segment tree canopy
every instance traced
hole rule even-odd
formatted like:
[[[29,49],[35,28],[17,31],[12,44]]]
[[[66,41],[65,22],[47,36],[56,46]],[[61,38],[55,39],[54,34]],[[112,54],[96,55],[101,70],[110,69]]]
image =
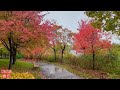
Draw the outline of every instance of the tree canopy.
[[[93,24],[92,22],[93,26],[106,31],[113,31],[111,32],[119,35],[120,35],[120,11],[86,11],[85,14],[92,19],[93,19]]]

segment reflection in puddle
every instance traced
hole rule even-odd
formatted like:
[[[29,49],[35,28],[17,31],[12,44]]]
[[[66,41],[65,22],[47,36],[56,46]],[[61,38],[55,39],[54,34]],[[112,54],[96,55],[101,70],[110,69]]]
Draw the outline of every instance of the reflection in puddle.
[[[59,67],[55,67],[55,71],[58,72],[63,72],[63,69]]]
[[[52,75],[54,73],[58,73],[63,72],[64,69],[61,68],[56,66],[53,66],[49,68],[49,71]]]
[[[47,78],[50,79],[80,79],[80,78],[73,74],[69,72],[65,69],[63,68],[52,64],[40,63],[42,70],[42,71]]]

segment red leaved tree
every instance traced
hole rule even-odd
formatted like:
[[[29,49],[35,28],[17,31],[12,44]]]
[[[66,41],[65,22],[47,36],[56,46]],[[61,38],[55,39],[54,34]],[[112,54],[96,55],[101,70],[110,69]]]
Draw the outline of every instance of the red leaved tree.
[[[78,31],[79,29],[79,33],[75,34],[74,39],[74,50],[76,50],[76,52],[80,52],[86,54],[92,54],[93,60],[93,71],[95,68],[95,56],[97,51],[103,49],[109,49],[111,46],[110,38],[111,38],[109,34],[101,31],[102,30],[97,29],[92,26],[90,22],[87,23],[86,21],[82,21],[82,25],[80,27],[79,25]]]
[[[59,43],[58,38],[58,34],[57,30],[58,30],[62,27],[58,25],[57,26],[56,22],[54,22],[53,27],[53,29],[49,31],[51,32],[48,34],[49,46],[54,52],[54,59],[56,62],[56,56],[57,50],[57,46]]]
[[[50,47],[55,49],[53,45],[56,45],[52,43],[49,43],[55,40],[54,39],[56,35],[54,32],[55,30],[56,32],[57,26],[56,24],[51,22],[47,20],[48,21],[46,21],[40,25],[40,29],[43,30],[39,33],[37,33],[37,37],[35,38],[34,39],[31,43],[27,44],[27,48],[22,48],[21,51],[25,54],[26,58],[30,58],[34,60],[38,59],[39,60],[40,60],[42,56],[46,51],[49,47],[50,49]]]
[[[15,64],[16,59],[16,55],[17,49],[21,47],[25,47],[27,43],[29,43],[31,41],[39,40],[37,38],[39,37],[39,33],[43,33],[45,32],[41,26],[42,24],[41,23],[43,19],[44,15],[42,15],[42,12],[36,11],[0,11],[0,40],[2,43],[7,49],[10,53],[10,58],[9,69],[10,69],[12,64]]]
[[[22,51],[24,55],[26,60],[30,60],[36,62],[40,62],[38,61],[42,60],[42,58],[43,54],[47,51],[48,47],[44,46],[45,47],[36,46],[33,48],[29,48],[31,47],[23,49]]]

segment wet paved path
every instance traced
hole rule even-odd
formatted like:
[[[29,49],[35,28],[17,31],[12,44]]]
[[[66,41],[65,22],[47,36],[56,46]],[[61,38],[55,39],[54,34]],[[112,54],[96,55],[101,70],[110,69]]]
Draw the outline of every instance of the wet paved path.
[[[84,79],[82,78],[81,78],[70,72],[65,69],[61,68],[63,67],[57,66],[53,64],[42,62],[40,62],[40,66],[42,73],[46,78],[47,79]]]

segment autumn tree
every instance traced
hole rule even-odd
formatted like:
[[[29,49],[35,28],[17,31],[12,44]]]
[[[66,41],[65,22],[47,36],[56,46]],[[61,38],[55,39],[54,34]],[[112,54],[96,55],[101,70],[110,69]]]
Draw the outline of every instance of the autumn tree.
[[[41,13],[43,12],[35,11],[1,11],[0,14],[0,39],[2,43],[7,49],[10,53],[10,58],[9,69],[10,69],[12,64],[15,64],[16,58],[16,53],[18,48],[23,47],[32,40],[33,40],[39,36],[39,33],[42,33],[44,31],[41,27],[42,24],[41,23],[43,19],[44,14],[43,16]]]
[[[54,48],[55,50],[57,49],[53,47],[51,43],[50,45],[50,43],[55,35],[56,34],[52,32],[54,32],[54,30],[58,29],[54,26],[56,26],[55,23],[53,23],[47,20],[48,21],[46,21],[40,25],[41,30],[43,30],[43,32],[36,34],[38,35],[36,39],[35,37],[32,41],[31,39],[31,43],[27,44],[26,48],[21,48],[20,51],[24,53],[27,58],[30,58],[36,60],[37,59],[41,60],[42,55],[50,48]]]
[[[94,71],[95,67],[95,56],[97,51],[103,49],[109,49],[111,47],[110,36],[108,33],[102,32],[103,31],[93,27],[90,22],[86,23],[88,22],[82,21],[82,25],[79,25],[78,31],[80,32],[78,33],[76,33],[74,37],[74,48],[76,51],[77,52],[81,52],[85,54],[92,54],[93,60],[93,64],[92,66]]]
[[[85,14],[92,19],[93,19],[92,25],[97,28],[107,31],[111,31],[116,34],[120,35],[120,11],[86,11]]]
[[[36,57],[37,60],[42,60],[42,56],[46,51],[48,48],[45,47],[41,48],[43,47],[39,47],[35,48],[32,52],[32,55]]]
[[[49,47],[47,45],[45,46],[46,45],[42,46],[38,45],[34,45],[34,47],[27,46],[29,47],[25,48],[22,48],[22,50],[19,50],[25,55],[25,59],[30,59],[35,62],[37,62],[41,60],[42,60],[42,58],[43,54],[47,51]]]
[[[62,28],[57,31],[58,33],[57,32],[58,36],[58,40],[61,52],[61,64],[63,60],[63,56],[66,49],[67,45],[71,45],[72,44],[72,40],[73,34],[71,31],[66,28],[62,29],[64,28]]]
[[[54,54],[54,59],[56,62],[56,58],[57,48],[58,43],[59,45],[58,38],[58,34],[57,30],[58,30],[62,27],[58,25],[57,26],[56,22],[54,22],[53,29],[52,29],[50,34],[49,35],[48,39],[49,41],[49,45],[52,50],[53,50]]]

